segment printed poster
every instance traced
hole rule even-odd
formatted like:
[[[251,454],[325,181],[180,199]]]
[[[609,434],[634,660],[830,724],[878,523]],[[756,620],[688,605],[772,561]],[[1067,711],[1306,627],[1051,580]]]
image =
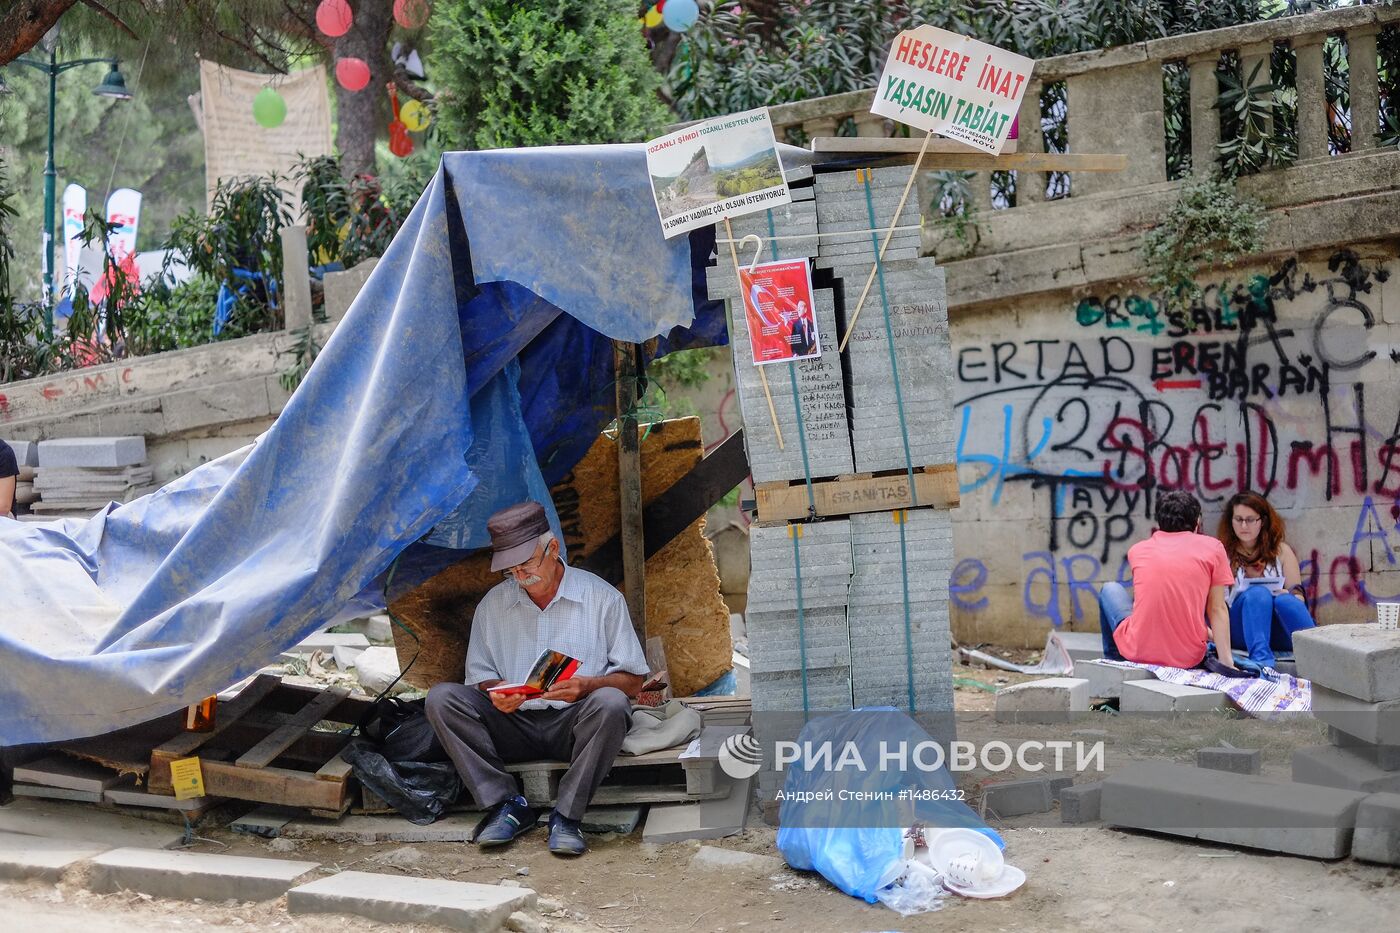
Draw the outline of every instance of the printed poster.
[[[879,82],[870,111],[998,155],[1006,141],[1030,78],[1035,60],[926,24],[896,36]]]
[[[739,270],[754,365],[796,361],[820,357],[821,351],[813,300],[809,264],[805,258],[771,262]]]
[[[715,223],[725,217],[739,216],[791,202],[791,197],[777,150],[770,115],[765,107],[733,115],[723,116],[692,125],[647,143],[647,167],[664,234],[667,238]]]

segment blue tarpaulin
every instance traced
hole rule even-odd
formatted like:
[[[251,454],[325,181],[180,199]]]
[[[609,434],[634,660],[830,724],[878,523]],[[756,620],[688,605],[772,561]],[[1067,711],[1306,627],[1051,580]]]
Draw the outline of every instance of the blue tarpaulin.
[[[395,586],[410,586],[488,542],[484,519],[497,508],[528,497],[549,503],[546,490],[579,460],[614,413],[612,338],[638,343],[661,334],[658,352],[724,342],[723,309],[704,299],[703,272],[714,244],[712,229],[665,241],[654,209],[642,146],[598,146],[450,154],[276,423],[254,445],[202,466],[139,501],[110,507],[92,519],[0,526],[0,746],[94,735],[176,710],[248,676],[376,588],[397,557]]]

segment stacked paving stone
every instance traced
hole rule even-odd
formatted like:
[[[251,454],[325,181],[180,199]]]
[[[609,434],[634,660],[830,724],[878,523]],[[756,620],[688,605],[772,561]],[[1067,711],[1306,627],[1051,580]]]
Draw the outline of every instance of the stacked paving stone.
[[[35,513],[84,514],[103,508],[111,502],[128,502],[150,490],[153,480],[152,470],[146,463],[146,450],[143,436],[102,438],[96,437],[47,440],[38,443],[38,464],[33,487],[42,499],[31,507]]]
[[[888,328],[878,288],[874,286],[856,322],[847,349],[851,433],[857,472],[873,472],[955,462],[955,440],[950,402],[954,391],[944,270],[927,258],[884,263],[885,293],[890,303]],[[848,318],[857,303],[864,278],[847,276],[843,281]],[[907,461],[901,422],[901,406],[908,442]],[[894,364],[898,364],[898,396],[894,376]],[[890,362],[892,341],[895,363]]]
[[[953,702],[947,581],[952,553],[951,520],[947,510],[919,509],[896,513],[886,512],[854,514],[850,519],[854,569],[849,593],[848,612],[853,695],[856,706],[881,705],[909,708],[909,667],[912,660],[915,709],[920,710],[951,710]],[[901,573],[907,564],[911,653],[906,642],[904,588]],[[900,529],[904,531],[904,556],[901,560]]]
[[[875,250],[869,230],[877,230],[878,243],[883,243],[909,176],[909,166],[894,166],[880,169],[819,174],[815,178],[818,231],[822,234],[817,266],[841,270],[838,274],[859,275],[854,298],[858,297],[870,270]],[[921,215],[916,191],[911,191],[898,218],[897,226],[910,229],[896,230],[884,254],[884,262],[915,259],[919,256]],[[864,178],[870,176],[869,199]],[[871,223],[872,206],[875,220]]]
[[[1313,715],[1328,724],[1330,744],[1298,749],[1292,761],[1294,781],[1367,792],[1400,792],[1400,632],[1381,630],[1377,625],[1327,625],[1294,634],[1294,648],[1300,675],[1313,683]]]

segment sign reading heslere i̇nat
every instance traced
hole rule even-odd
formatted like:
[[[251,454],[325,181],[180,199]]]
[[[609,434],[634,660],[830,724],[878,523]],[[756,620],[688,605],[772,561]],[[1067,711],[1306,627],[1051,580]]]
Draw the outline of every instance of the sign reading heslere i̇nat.
[[[895,37],[870,111],[999,155],[1029,81],[1034,61],[983,42],[923,24]]]

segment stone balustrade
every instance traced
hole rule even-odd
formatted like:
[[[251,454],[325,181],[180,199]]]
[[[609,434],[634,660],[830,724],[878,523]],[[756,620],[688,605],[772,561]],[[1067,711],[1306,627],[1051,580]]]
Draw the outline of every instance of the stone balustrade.
[[[1189,73],[1189,118],[1191,165],[1194,172],[1208,172],[1216,162],[1216,148],[1221,139],[1216,70],[1223,53],[1237,53],[1245,77],[1279,45],[1291,46],[1297,61],[1296,101],[1299,163],[1329,158],[1328,106],[1323,77],[1324,43],[1334,35],[1346,41],[1350,88],[1352,153],[1376,148],[1380,106],[1377,79],[1377,35],[1387,26],[1400,25],[1400,8],[1368,5],[1318,12],[1038,60],[1019,113],[1019,151],[1046,151],[1041,129],[1040,96],[1047,85],[1065,83],[1068,151],[1083,153],[1123,153],[1129,156],[1128,170],[1115,173],[1079,173],[1071,176],[1070,189],[1074,195],[1090,195],[1168,181],[1163,83],[1164,68],[1186,68]],[[857,135],[880,137],[905,132],[892,121],[869,114],[874,88],[770,107],[775,130],[781,140],[799,129],[805,137],[833,136],[852,122]],[[1044,175],[1020,173],[1015,207],[1045,200]],[[980,206],[991,207],[989,176],[983,172],[975,179],[975,199]],[[1267,80],[1268,64],[1257,83]]]

